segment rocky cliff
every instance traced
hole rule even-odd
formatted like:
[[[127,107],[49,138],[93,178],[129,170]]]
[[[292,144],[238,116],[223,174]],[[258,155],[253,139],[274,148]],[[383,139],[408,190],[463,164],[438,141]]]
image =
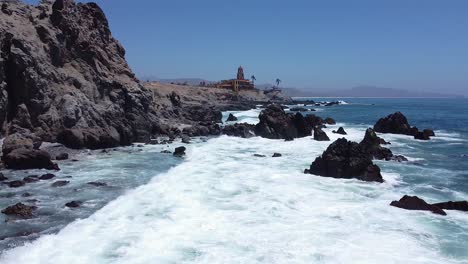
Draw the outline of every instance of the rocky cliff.
[[[19,2],[2,4],[0,16],[0,111],[1,135],[7,137],[5,141],[6,147],[19,144],[18,139],[27,148],[34,148],[34,142],[47,141],[58,141],[75,148],[84,147],[93,148],[110,147],[129,143],[138,140],[146,140],[157,123],[157,117],[151,93],[139,83],[126,62],[124,48],[111,34],[108,22],[102,10],[94,3],[78,3],[68,0],[58,0],[54,2],[43,1],[36,7]]]

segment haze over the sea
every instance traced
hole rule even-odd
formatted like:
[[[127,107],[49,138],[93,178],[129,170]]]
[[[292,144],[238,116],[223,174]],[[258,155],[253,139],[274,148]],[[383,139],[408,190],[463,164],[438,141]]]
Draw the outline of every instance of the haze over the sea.
[[[230,78],[237,66],[243,65],[248,75],[255,74],[258,83],[273,83],[276,78],[283,80],[283,86],[290,87],[329,90],[347,89],[355,86],[368,85],[406,90],[467,95],[468,87],[468,15],[468,2],[463,0],[440,1],[436,0],[390,1],[359,0],[353,1],[249,1],[218,1],[212,0],[190,1],[115,0],[111,1],[96,0],[108,16],[113,33],[124,45],[127,51],[126,57],[137,75],[164,78],[201,78],[211,80]],[[34,3],[38,0],[29,0],[25,2]]]

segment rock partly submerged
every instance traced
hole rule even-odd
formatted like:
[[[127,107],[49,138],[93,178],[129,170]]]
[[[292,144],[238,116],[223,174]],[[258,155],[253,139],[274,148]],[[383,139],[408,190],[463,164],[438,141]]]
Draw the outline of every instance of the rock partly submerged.
[[[255,134],[264,138],[293,140],[295,138],[305,137],[311,135],[312,127],[309,122],[305,119],[303,115],[299,113],[293,114],[295,115],[286,113],[280,105],[274,104],[269,104],[267,108],[262,111],[259,116],[259,123],[255,127]]]
[[[380,169],[377,165],[373,164],[371,155],[363,150],[358,143],[349,141],[345,138],[341,138],[331,144],[320,157],[317,157],[310,167],[311,168],[305,170],[304,173],[327,177],[338,178],[353,178],[365,181],[383,182],[384,181],[380,172]]]
[[[426,129],[421,131],[416,127],[412,127],[409,123],[406,117],[400,112],[396,112],[391,114],[386,117],[379,119],[374,126],[374,131],[381,133],[387,133],[407,135],[413,136],[415,139],[424,140],[429,140],[431,136],[435,136],[434,130]]]
[[[29,206],[22,203],[17,203],[17,204],[10,206],[0,211],[4,214],[25,219],[34,217],[33,212],[36,208],[35,206]]]

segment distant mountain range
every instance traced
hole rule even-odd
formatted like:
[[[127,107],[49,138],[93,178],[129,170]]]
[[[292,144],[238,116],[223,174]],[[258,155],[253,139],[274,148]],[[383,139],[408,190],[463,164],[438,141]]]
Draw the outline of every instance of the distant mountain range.
[[[438,93],[430,92],[410,91],[401,89],[389,88],[373,86],[358,86],[350,89],[340,90],[331,90],[325,91],[315,90],[311,90],[292,88],[282,88],[283,92],[289,96],[294,97],[378,97],[401,98],[451,98],[464,97],[460,95]]]
[[[373,97],[382,98],[386,97],[393,98],[461,98],[465,97],[461,95],[419,91],[412,91],[401,89],[372,86],[358,86],[350,89],[334,90],[303,89],[290,87],[281,87],[284,94],[293,97]],[[144,81],[158,81],[162,83],[170,83],[181,84],[185,83],[189,85],[198,85],[202,82],[210,83],[214,82],[199,78],[185,78],[161,79],[154,77],[147,77],[140,77]],[[275,85],[266,83],[264,84],[256,84],[257,89],[268,89],[273,87]]]

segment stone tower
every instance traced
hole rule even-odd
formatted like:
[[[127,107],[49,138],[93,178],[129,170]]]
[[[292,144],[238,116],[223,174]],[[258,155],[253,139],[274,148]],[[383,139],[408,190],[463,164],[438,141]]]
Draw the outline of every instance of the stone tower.
[[[237,74],[237,80],[244,80],[244,74],[242,66],[239,66]]]

